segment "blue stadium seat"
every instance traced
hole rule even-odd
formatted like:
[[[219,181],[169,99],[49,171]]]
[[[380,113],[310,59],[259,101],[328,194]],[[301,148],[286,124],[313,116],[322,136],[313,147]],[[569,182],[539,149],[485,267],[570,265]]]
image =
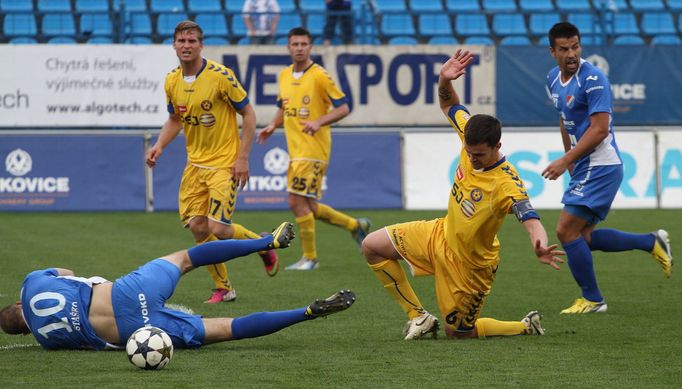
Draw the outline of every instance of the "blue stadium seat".
[[[31,37],[15,37],[11,39],[10,39],[8,43],[11,44],[37,44],[38,42],[35,38]]]
[[[316,12],[322,12],[326,11],[326,6],[324,1],[312,0],[299,0],[298,2],[301,9],[302,10],[307,12],[311,11]]]
[[[276,35],[287,35],[290,30],[295,27],[304,26],[301,20],[301,16],[298,14],[281,14],[279,22],[276,29]]]
[[[125,0],[125,11],[147,11],[148,9],[146,0]],[[121,9],[120,0],[112,0],[112,8],[117,11]]]
[[[613,42],[614,45],[644,45],[645,43],[642,37],[637,35],[623,35],[615,38]]]
[[[320,45],[324,44],[324,39],[322,36],[318,36],[313,39],[313,44],[316,45]],[[343,43],[340,37],[333,37],[331,40],[331,44],[334,45],[338,45],[343,44]]]
[[[444,11],[443,4],[438,0],[410,0],[410,7],[413,11],[420,12],[439,12]]]
[[[682,44],[682,41],[678,35],[657,35],[653,37],[651,41],[651,45],[678,45]]]
[[[589,0],[556,0],[556,5],[558,10],[563,11],[591,11],[592,9],[591,5]]]
[[[600,26],[596,15],[592,13],[572,13],[568,15],[568,21],[576,26],[579,30],[582,35],[588,35],[602,32],[601,31],[601,26]]]
[[[672,11],[682,11],[682,0],[667,0],[667,4],[668,8]]]
[[[98,11],[109,11],[109,4],[108,0],[75,0],[75,10],[79,12]]]
[[[319,13],[312,13],[307,15],[306,22],[306,27],[309,31],[314,36],[323,34],[324,27],[326,19],[326,15]]]
[[[522,14],[496,14],[493,16],[492,27],[493,31],[497,36],[518,35],[527,35],[528,33],[526,28],[524,18]]]
[[[366,36],[361,36],[357,38],[355,42],[356,44],[367,45],[377,45],[381,44],[381,42],[377,36],[372,35],[368,35]]]
[[[172,36],[174,33],[176,25],[180,22],[188,19],[187,15],[182,12],[177,13],[160,13],[157,19],[156,24],[156,31],[159,35],[164,36]]]
[[[452,25],[447,14],[440,13],[438,14],[422,14],[418,16],[419,34],[425,36],[429,36],[446,35],[450,36],[453,34]]]
[[[460,14],[456,16],[455,29],[458,35],[468,36],[477,35],[490,35],[490,30],[488,26],[486,16],[479,14]]]
[[[428,43],[432,45],[452,45],[459,44],[459,42],[455,37],[451,36],[434,36],[429,39]]]
[[[655,11],[664,10],[665,8],[662,0],[630,0],[630,4],[633,10],[638,11]]]
[[[657,13],[646,13],[642,14],[641,25],[642,33],[647,36],[661,34],[673,34],[677,33],[674,24],[672,15],[669,13]]]
[[[222,5],[220,0],[188,0],[187,7],[190,12],[219,12],[223,10]]]
[[[80,33],[89,36],[113,36],[113,25],[108,13],[83,13],[80,18]]]
[[[541,11],[552,11],[555,9],[552,0],[520,0],[519,5],[522,11],[526,12]]]
[[[557,13],[532,13],[529,18],[529,31],[531,35],[536,36],[546,35],[552,26],[557,23],[561,21],[561,16]]]
[[[242,37],[237,41],[237,45],[241,45],[239,46],[246,45],[250,45],[251,43],[250,37]]]
[[[208,37],[213,36],[218,36],[225,37],[229,35],[226,21],[224,15],[221,13],[201,13],[196,15],[195,22],[199,24],[202,28],[204,32],[204,35]]]
[[[63,36],[58,36],[51,38],[46,42],[49,44],[76,44],[77,42],[73,37]]]
[[[132,13],[129,19],[129,23],[126,27],[126,32],[131,35],[150,35],[152,32],[151,20],[148,13]]]
[[[374,0],[374,3],[380,12],[393,11],[406,11],[407,7],[405,1],[406,0]]]
[[[282,37],[278,37],[275,41],[275,44],[278,45],[288,45],[288,37],[286,36],[280,36]]]
[[[185,10],[183,0],[151,0],[150,5],[150,11],[155,12],[180,12]]]
[[[97,36],[91,38],[86,41],[87,44],[112,44],[113,42],[111,38],[109,37],[101,36]]]
[[[475,45],[490,45],[490,46],[494,45],[494,41],[488,36],[470,36],[465,39],[464,44]]]
[[[526,35],[521,35],[523,36],[508,36],[501,39],[500,44],[502,46],[528,46],[532,45],[531,41],[530,40]]]
[[[515,0],[482,0],[482,8],[487,11],[495,12],[508,11],[516,11],[517,9]]]
[[[236,37],[242,37],[247,35],[248,30],[244,22],[242,15],[236,14],[232,16],[230,27],[231,26],[232,35]]]
[[[536,44],[536,46],[541,47],[548,47],[550,46],[549,41],[549,39],[547,35],[545,35],[540,37],[539,37],[538,41]]]
[[[172,36],[168,37],[167,36],[164,40],[163,38],[162,44],[167,45],[172,45],[174,42],[174,37]]]
[[[278,0],[278,5],[279,3],[280,10],[282,13],[289,12],[293,12],[297,10],[297,6],[294,1],[295,0]]]
[[[606,0],[606,4],[603,4],[606,8],[611,10],[614,11],[626,11],[630,10],[630,7],[627,1],[628,0]],[[595,4],[595,8],[600,9],[602,5],[602,4],[596,3]]]
[[[394,36],[396,37],[391,37],[388,41],[389,46],[390,45],[414,45],[418,43],[417,39],[412,36]]]
[[[211,36],[213,37],[206,37],[204,40],[204,45],[211,46],[228,46],[230,42],[226,39],[221,37]]]
[[[71,11],[71,5],[70,0],[37,0],[37,10],[42,11]]]
[[[446,6],[447,10],[451,12],[474,11],[480,11],[480,7],[478,1],[479,0],[446,0]]]
[[[33,0],[0,0],[0,10],[5,12],[10,11],[33,11]]]
[[[48,13],[43,16],[41,23],[41,33],[48,36],[63,35],[76,35],[76,30],[73,15],[69,13],[60,13],[56,14]]]
[[[231,12],[242,12],[245,0],[226,0],[225,3],[225,9]]]
[[[593,45],[602,45],[604,42],[602,35],[598,34],[589,34],[587,35],[581,35],[581,44],[586,46]]]
[[[411,14],[384,14],[382,18],[381,25],[381,30],[382,34],[387,35],[415,35],[415,30]]]
[[[143,45],[148,44],[152,44],[152,41],[150,37],[142,36],[135,36],[127,39],[126,39],[125,43],[128,44],[135,44],[133,45],[141,44]]]
[[[640,30],[638,26],[635,14],[627,12],[621,13],[615,13],[613,23],[613,31],[616,35],[639,34]]]
[[[3,23],[3,33],[9,37],[20,36],[33,36],[37,34],[37,26],[35,18],[33,14],[25,13],[27,14],[16,14],[10,13],[5,15]]]

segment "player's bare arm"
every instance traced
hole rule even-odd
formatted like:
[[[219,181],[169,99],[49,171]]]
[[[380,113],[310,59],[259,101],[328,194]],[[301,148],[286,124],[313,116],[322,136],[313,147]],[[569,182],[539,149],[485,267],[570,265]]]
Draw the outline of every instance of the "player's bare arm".
[[[542,174],[546,179],[554,180],[561,176],[573,163],[583,156],[589,153],[597,147],[609,134],[609,126],[610,114],[605,112],[599,112],[590,116],[590,126],[577,144],[569,150],[560,158],[550,163],[545,169]]]
[[[146,163],[150,168],[155,166],[165,147],[174,140],[182,129],[182,120],[180,116],[176,114],[171,114],[162,127],[157,141],[146,153]]]
[[[557,270],[561,269],[558,264],[564,263],[564,260],[557,256],[566,255],[562,250],[557,250],[558,244],[548,245],[547,233],[539,219],[529,219],[521,223],[527,231],[536,256],[540,263],[548,265]]]
[[[276,113],[274,118],[272,122],[260,130],[257,137],[257,143],[261,144],[265,144],[267,140],[274,132],[278,128],[283,124],[283,113],[284,111],[281,107]]]
[[[249,178],[249,163],[248,161],[255,135],[256,119],[255,112],[251,104],[248,104],[237,112],[242,116],[242,127],[240,151],[234,166],[232,168],[232,174],[239,188],[244,188],[248,182]]]
[[[465,74],[465,70],[472,60],[474,55],[467,51],[463,51],[460,49],[442,65],[439,75],[438,91],[440,107],[446,116],[451,106],[460,104],[460,100],[451,83],[454,80]]]
[[[59,276],[74,276],[75,274],[72,270],[63,268],[54,268],[56,269]]]
[[[349,114],[350,110],[348,104],[344,104],[334,108],[327,113],[316,120],[308,122],[306,121],[301,121],[300,123],[303,127],[302,132],[307,134],[314,135],[321,127],[332,124],[340,120]]]

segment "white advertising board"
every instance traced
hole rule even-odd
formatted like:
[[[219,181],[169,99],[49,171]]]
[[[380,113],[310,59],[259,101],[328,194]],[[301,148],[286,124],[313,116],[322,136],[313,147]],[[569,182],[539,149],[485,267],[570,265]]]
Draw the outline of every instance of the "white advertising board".
[[[458,163],[461,143],[457,135],[453,133],[405,133],[404,138],[404,188],[406,209],[446,209],[454,170]],[[547,181],[540,175],[550,161],[563,155],[563,148],[558,131],[556,133],[548,132],[503,132],[502,143],[502,151],[516,167],[528,190],[532,203],[536,208],[555,209],[562,207],[561,200],[564,190],[570,179],[567,173],[556,181]],[[650,132],[619,132],[617,138],[624,164],[624,178],[614,203],[614,208],[652,208],[656,206],[655,184],[656,180],[654,161],[654,135]],[[677,179],[680,194],[682,188],[678,174]],[[682,157],[677,164],[682,168]]]
[[[658,134],[658,143],[659,147],[658,152],[659,163],[661,174],[661,208],[682,208],[682,129],[678,128],[670,131],[660,131]]]
[[[165,105],[164,82],[166,73],[179,64],[172,46],[100,45],[0,45],[0,109],[4,112],[0,117],[0,126],[8,127],[19,126],[63,127],[78,126],[148,126],[159,127],[168,116]]]

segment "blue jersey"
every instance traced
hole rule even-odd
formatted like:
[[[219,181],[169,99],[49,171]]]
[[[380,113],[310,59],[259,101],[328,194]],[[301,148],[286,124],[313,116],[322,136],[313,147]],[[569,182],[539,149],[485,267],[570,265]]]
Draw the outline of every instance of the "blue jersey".
[[[32,333],[40,344],[47,349],[92,349],[99,350],[108,347],[107,342],[98,337],[89,322],[88,315],[92,292],[92,284],[107,282],[103,278],[95,277],[88,279],[70,276],[59,276],[58,271],[53,268],[34,271],[28,274],[22,285],[21,298],[23,315]]]
[[[610,115],[609,124],[609,135],[593,150],[576,161],[576,168],[592,166],[618,165],[622,163],[613,131],[610,82],[601,70],[585,60],[581,59],[578,71],[566,82],[561,82],[561,73],[558,66],[549,71],[547,78],[547,90],[553,102],[554,107],[559,111],[566,131],[570,139],[571,147],[575,146],[590,126],[590,115],[604,111]]]

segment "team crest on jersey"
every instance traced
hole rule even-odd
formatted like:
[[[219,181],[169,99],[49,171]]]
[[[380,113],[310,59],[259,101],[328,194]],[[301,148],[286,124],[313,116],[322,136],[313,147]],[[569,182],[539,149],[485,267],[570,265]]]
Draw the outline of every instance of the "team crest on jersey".
[[[183,105],[181,106],[177,106],[178,110],[178,113],[186,113],[187,111],[187,107]]]
[[[473,202],[478,202],[483,198],[483,194],[481,190],[477,188],[476,188],[472,190],[470,194],[471,200],[475,201]]]
[[[209,113],[210,114],[203,114],[199,116],[199,120],[201,124],[205,127],[211,127],[216,123],[216,119],[214,115]]]
[[[462,213],[468,218],[470,218],[474,215],[475,211],[475,204],[471,201],[468,199],[464,199],[460,205]]]
[[[203,100],[200,105],[202,109],[206,111],[210,111],[212,108],[212,102],[208,100]]]
[[[307,119],[309,117],[310,113],[308,108],[299,108],[298,115],[299,117],[303,119]]]
[[[567,95],[566,98],[566,105],[568,108],[572,108],[574,104],[575,100],[575,97],[572,95]]]
[[[456,170],[455,174],[457,181],[461,181],[464,177],[464,174],[462,170],[460,165],[459,164]]]
[[[310,97],[306,95],[302,97],[302,103],[307,105],[308,104],[310,103]]]

